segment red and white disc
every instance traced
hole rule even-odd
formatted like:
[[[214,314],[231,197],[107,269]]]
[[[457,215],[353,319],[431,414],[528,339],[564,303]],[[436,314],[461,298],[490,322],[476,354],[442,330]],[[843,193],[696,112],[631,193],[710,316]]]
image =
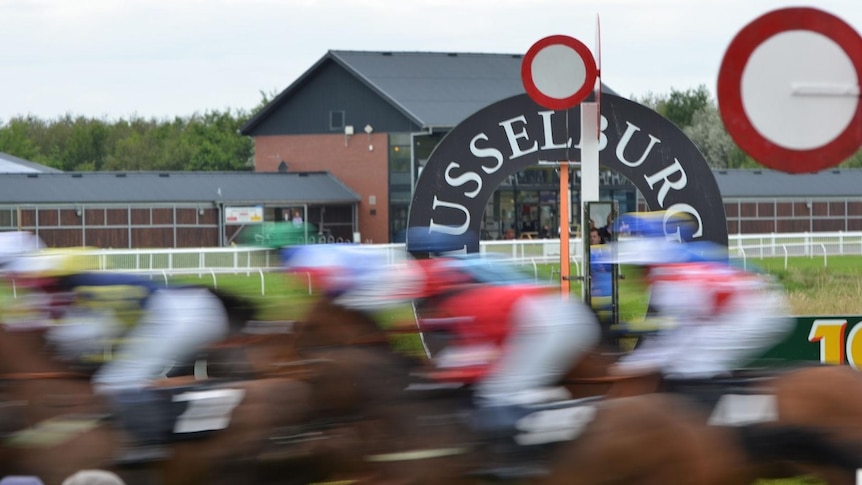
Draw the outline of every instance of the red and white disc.
[[[591,52],[583,43],[571,37],[560,35],[554,35],[539,40],[528,50],[522,62],[522,79],[526,92],[536,103],[544,107],[556,110],[565,110],[575,106],[585,99],[593,89],[597,78],[596,64]]]
[[[742,149],[763,165],[790,173],[814,172],[840,163],[857,151],[862,144],[862,104],[859,99],[859,84],[862,77],[862,38],[852,27],[833,15],[813,8],[787,8],[768,13],[751,22],[733,39],[724,56],[718,79],[718,98],[720,111],[728,132]]]

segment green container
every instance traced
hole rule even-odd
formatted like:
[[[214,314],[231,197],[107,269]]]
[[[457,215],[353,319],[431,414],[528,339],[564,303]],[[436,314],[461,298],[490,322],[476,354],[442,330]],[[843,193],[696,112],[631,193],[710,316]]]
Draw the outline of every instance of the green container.
[[[272,222],[246,226],[238,236],[239,243],[243,245],[271,248],[275,249],[294,245],[316,243],[318,235],[315,225],[304,223],[297,223],[289,222]]]

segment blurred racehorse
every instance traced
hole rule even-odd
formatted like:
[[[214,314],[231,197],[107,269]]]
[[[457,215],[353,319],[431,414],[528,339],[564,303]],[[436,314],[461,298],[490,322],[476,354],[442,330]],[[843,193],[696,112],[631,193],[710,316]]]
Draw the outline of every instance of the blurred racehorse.
[[[862,436],[862,428],[858,428],[862,411],[843,399],[843,392],[829,387],[838,380],[862,394],[862,377],[841,368],[803,369],[776,378],[774,387],[778,397],[779,422],[744,426],[714,426],[707,424],[711,410],[682,394],[658,393],[660,380],[653,375],[638,379],[623,379],[606,374],[615,357],[598,349],[569,374],[570,388],[580,394],[585,385],[610,397],[582,405],[583,427],[545,453],[551,475],[530,482],[561,484],[640,483],[749,484],[758,477],[791,476],[811,472],[837,483],[850,483],[859,461],[849,446]],[[388,335],[366,314],[338,306],[322,297],[297,329],[297,346],[305,356],[337,362],[347,380],[361,392],[363,413],[373,425],[361,438],[369,471],[379,482],[408,483],[476,483],[475,473],[489,456],[484,442],[469,432],[462,415],[470,394],[460,391],[416,390],[415,374],[424,371],[424,365],[394,354],[388,346]],[[825,427],[832,419],[851,428],[841,431]],[[816,388],[819,397],[804,400],[804,389]]]
[[[46,485],[59,485],[63,479],[82,469],[109,469],[119,474],[131,485],[138,483],[176,485],[248,483],[308,483],[339,475],[337,463],[347,467],[351,461],[352,438],[327,411],[334,408],[342,416],[346,412],[337,406],[353,398],[348,387],[342,390],[330,383],[324,365],[294,363],[286,368],[261,362],[255,351],[249,350],[251,371],[257,378],[207,381],[204,389],[190,377],[164,379],[160,387],[181,389],[185,396],[192,396],[197,391],[215,391],[240,397],[219,418],[227,420],[226,428],[216,430],[202,438],[170,441],[170,457],[162,461],[130,468],[115,465],[115,454],[124,441],[123,432],[108,419],[106,402],[93,392],[88,376],[70,371],[67,364],[54,360],[44,345],[44,329],[11,329],[0,325],[0,437],[0,475],[38,475]],[[254,344],[259,347],[261,356],[275,356],[272,348],[285,349],[282,339],[274,335]],[[184,414],[192,422],[191,401]],[[326,399],[327,405],[317,404]]]
[[[665,381],[654,374],[621,377],[607,374],[619,354],[598,349],[585,358],[564,380],[570,391],[586,386],[592,389],[604,388],[609,395],[632,395],[644,392],[672,392],[686,395],[715,417],[729,409],[720,407],[733,401],[760,408],[756,413],[763,423],[754,430],[761,433],[758,439],[768,436],[778,425],[785,431],[796,430],[784,439],[803,441],[793,453],[794,464],[778,459],[780,467],[773,463],[769,470],[778,476],[791,476],[795,474],[815,474],[834,483],[855,483],[855,469],[862,465],[862,408],[856,404],[862,401],[862,374],[849,366],[813,365],[806,363],[775,369],[740,369],[734,376],[709,380],[686,382]],[[833,456],[805,459],[805,454],[827,453]],[[804,445],[805,440],[818,445],[808,449]]]

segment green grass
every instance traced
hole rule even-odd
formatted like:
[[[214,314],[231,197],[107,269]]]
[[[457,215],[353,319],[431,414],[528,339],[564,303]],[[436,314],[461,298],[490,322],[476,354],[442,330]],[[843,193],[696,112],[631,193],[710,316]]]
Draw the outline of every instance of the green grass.
[[[835,282],[844,282],[856,280],[862,275],[862,256],[832,256],[827,259],[825,266],[822,257],[818,258],[799,257],[788,259],[788,267],[784,268],[784,258],[768,258],[749,261],[749,269],[762,271],[776,276],[788,291],[807,290],[820,286],[829,285]]]

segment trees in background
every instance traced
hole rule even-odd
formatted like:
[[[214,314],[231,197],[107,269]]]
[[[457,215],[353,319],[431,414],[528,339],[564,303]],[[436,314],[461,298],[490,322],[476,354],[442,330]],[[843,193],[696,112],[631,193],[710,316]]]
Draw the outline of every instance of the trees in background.
[[[702,85],[697,88],[683,91],[672,89],[669,94],[664,95],[648,94],[640,99],[634,100],[651,108],[680,127],[684,132],[701,151],[710,167],[717,169],[740,168],[762,168],[762,166],[739,148],[727,132],[719,112],[717,104],[706,86]],[[840,165],[840,167],[862,167],[862,149]]]
[[[65,171],[181,171],[186,170],[209,171],[226,171],[249,170],[253,165],[253,143],[251,139],[238,134],[238,129],[249,118],[246,112],[226,110],[164,120],[133,117],[112,121],[66,115],[51,121],[29,116],[13,118],[0,128],[0,151],[35,162]]]
[[[261,102],[250,111],[238,110],[211,111],[170,119],[150,119],[134,116],[113,121],[69,115],[47,120],[32,116],[17,116],[0,125],[0,152],[66,171],[240,171],[253,169],[253,140],[239,134],[239,128],[254,114],[273,98],[275,94],[261,92]]]
[[[248,137],[240,135],[238,130],[250,117],[271,101],[275,93],[261,93],[261,102],[251,110],[218,110],[170,119],[150,119],[134,116],[113,121],[68,115],[50,120],[29,116],[17,116],[0,125],[0,151],[28,160],[67,171],[240,171],[253,169],[253,141]],[[669,93],[658,95],[652,93],[634,100],[653,109],[680,127],[700,150],[710,166],[717,169],[734,168],[757,168],[761,166],[736,145],[725,129],[715,100],[704,85],[685,90],[671,89]],[[844,167],[862,167],[862,150],[840,165]]]

